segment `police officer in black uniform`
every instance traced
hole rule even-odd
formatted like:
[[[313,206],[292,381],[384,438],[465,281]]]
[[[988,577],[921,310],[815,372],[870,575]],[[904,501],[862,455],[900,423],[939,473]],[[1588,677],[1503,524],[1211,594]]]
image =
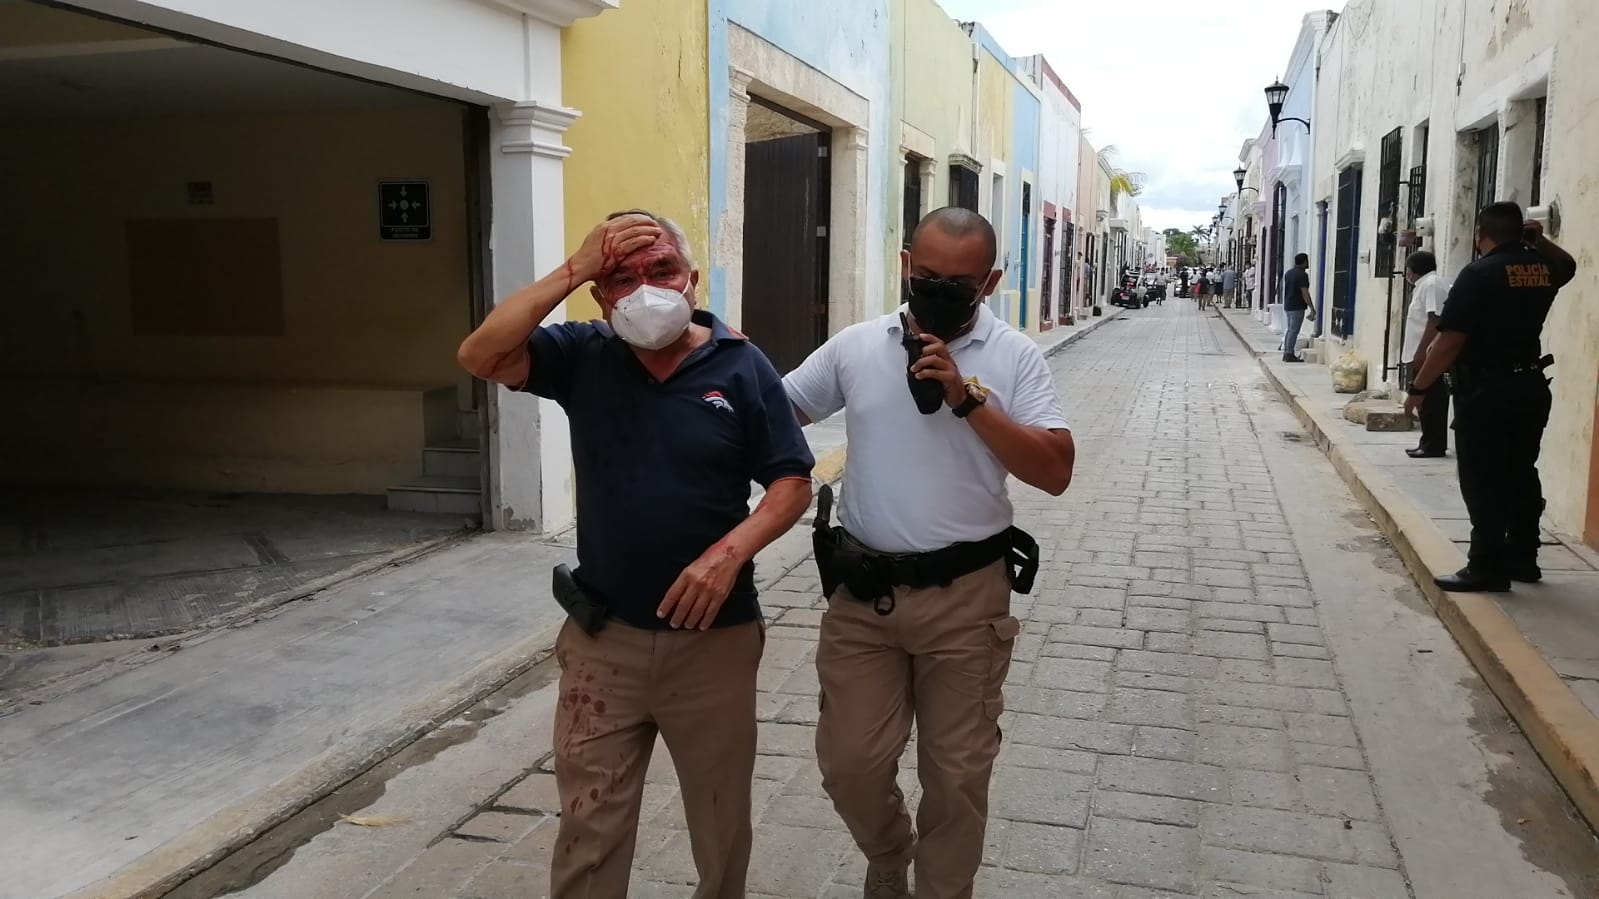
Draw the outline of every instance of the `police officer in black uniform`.
[[[1545,237],[1540,223],[1525,220],[1517,203],[1501,202],[1484,207],[1478,216],[1475,242],[1481,257],[1460,271],[1443,306],[1437,335],[1408,392],[1405,409],[1414,414],[1437,379],[1448,370],[1453,383],[1456,407],[1454,424],[1460,487],[1473,526],[1467,566],[1455,574],[1434,578],[1439,587],[1456,592],[1508,591],[1511,581],[1533,582],[1542,578],[1537,563],[1543,498],[1536,463],[1551,408],[1550,382],[1542,373],[1554,360],[1541,354],[1541,329],[1558,290],[1575,278],[1576,260]]]

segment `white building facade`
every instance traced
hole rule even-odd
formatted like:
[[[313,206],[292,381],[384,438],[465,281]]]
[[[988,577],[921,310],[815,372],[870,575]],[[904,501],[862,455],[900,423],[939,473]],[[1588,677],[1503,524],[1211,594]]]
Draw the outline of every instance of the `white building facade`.
[[[1041,273],[1038,324],[1039,330],[1049,330],[1071,311],[1074,276],[1075,247],[1079,244],[1077,214],[1082,112],[1080,103],[1041,54],[1020,61],[1024,70],[1042,95],[1038,171],[1041,204],[1042,232],[1037,245],[1038,263]]]
[[[1592,248],[1599,245],[1599,182],[1592,176],[1592,148],[1599,139],[1599,118],[1593,115],[1599,76],[1591,57],[1599,26],[1588,5],[1571,0],[1502,6],[1444,0],[1355,0],[1332,23],[1314,55],[1320,74],[1311,115],[1315,146],[1304,181],[1310,201],[1326,209],[1325,247],[1314,250],[1313,280],[1332,356],[1353,349],[1367,360],[1370,382],[1393,381],[1407,296],[1400,273],[1406,254],[1419,247],[1435,252],[1446,281],[1472,260],[1475,213],[1490,201],[1511,200],[1549,221],[1551,236],[1580,260],[1577,280],[1563,290],[1544,329],[1545,350],[1554,353],[1554,408],[1540,463],[1552,522],[1562,531],[1599,543],[1599,489],[1594,434],[1599,376],[1599,275]]]

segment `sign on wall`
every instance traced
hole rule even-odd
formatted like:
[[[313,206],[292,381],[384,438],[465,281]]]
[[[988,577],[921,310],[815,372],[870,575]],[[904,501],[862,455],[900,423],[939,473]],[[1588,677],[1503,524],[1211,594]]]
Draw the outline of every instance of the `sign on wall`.
[[[431,214],[429,181],[385,181],[379,183],[379,207],[380,239],[388,241],[406,241],[429,240],[431,236]]]

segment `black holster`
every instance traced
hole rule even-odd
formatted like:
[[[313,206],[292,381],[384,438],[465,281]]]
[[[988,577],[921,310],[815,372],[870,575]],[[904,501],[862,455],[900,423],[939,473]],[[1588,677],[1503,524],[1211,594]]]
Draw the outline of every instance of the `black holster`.
[[[605,625],[608,614],[606,606],[589,595],[565,563],[556,565],[552,573],[552,590],[557,603],[582,630],[591,637],[597,634]]]
[[[1002,559],[1007,563],[1007,574],[1014,592],[1028,594],[1032,590],[1040,559],[1038,543],[1028,533],[1014,526],[982,542],[957,544],[929,553],[894,555],[873,552],[848,535],[843,528],[830,525],[833,491],[829,484],[819,489],[817,511],[813,525],[813,546],[824,595],[830,598],[840,586],[847,587],[852,598],[872,604],[877,614],[886,615],[894,610],[894,587],[914,587],[947,586],[956,579]]]

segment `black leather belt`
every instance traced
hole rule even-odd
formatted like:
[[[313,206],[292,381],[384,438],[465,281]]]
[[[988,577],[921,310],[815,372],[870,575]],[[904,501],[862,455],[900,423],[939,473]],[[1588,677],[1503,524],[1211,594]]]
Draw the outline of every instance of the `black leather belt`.
[[[879,615],[891,614],[895,604],[893,593],[896,587],[920,588],[949,585],[956,579],[1006,559],[1013,591],[1027,595],[1032,589],[1040,559],[1037,541],[1016,526],[981,541],[959,543],[930,552],[911,554],[883,554],[866,547],[840,527],[829,525],[833,494],[830,484],[818,490],[818,505],[813,527],[813,546],[825,596],[831,597],[839,586],[846,586],[855,599],[872,603]]]

